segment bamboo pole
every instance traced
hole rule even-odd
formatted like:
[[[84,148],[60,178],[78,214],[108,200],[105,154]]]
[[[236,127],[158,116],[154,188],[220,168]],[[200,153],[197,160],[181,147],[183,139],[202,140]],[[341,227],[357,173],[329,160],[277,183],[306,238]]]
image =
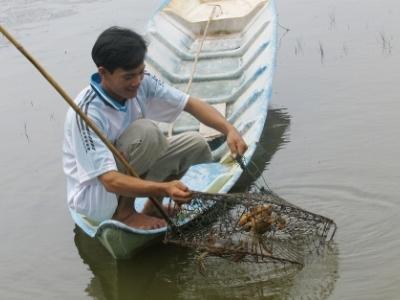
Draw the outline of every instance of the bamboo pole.
[[[124,157],[118,150],[106,137],[97,127],[91,119],[87,116],[64,90],[37,61],[30,55],[4,27],[0,23],[0,32],[25,56],[57,91],[68,104],[82,119],[95,133],[105,144],[110,150],[117,159],[123,164],[127,171],[129,175],[135,177],[140,178],[131,165],[127,161]],[[153,198],[149,197],[149,198],[156,207],[168,224],[173,227],[175,226],[174,224],[162,207],[160,203]]]

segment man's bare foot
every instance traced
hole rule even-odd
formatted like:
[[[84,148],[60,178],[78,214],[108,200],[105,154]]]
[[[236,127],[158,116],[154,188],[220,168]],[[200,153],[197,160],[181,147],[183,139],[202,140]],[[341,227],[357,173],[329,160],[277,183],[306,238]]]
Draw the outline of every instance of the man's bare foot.
[[[168,226],[167,225],[165,220],[159,218],[146,215],[142,213],[133,212],[131,216],[124,220],[123,223],[127,224],[129,226],[137,228],[146,229],[156,229],[164,227]]]
[[[139,213],[138,212],[131,210],[128,215],[126,212],[124,214],[116,215],[114,213],[113,219],[117,220],[129,226],[142,229],[154,229],[161,228],[166,226],[166,224],[165,220],[156,217],[145,215],[147,214]]]

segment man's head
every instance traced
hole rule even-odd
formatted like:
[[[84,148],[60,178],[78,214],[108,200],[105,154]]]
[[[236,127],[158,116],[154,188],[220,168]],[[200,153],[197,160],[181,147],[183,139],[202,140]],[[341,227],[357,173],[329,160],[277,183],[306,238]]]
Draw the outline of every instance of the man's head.
[[[102,79],[102,85],[111,95],[119,100],[131,98],[135,96],[140,83],[143,78],[144,66],[144,59],[146,54],[147,48],[145,41],[140,35],[126,28],[112,27],[100,34],[93,47],[92,52],[92,57],[98,69]]]

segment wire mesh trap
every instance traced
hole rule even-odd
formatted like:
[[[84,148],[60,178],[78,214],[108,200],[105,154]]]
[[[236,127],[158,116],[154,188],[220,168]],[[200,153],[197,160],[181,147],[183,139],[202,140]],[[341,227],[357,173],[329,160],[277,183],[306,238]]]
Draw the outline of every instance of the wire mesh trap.
[[[168,230],[164,242],[191,248],[199,252],[200,263],[207,256],[217,256],[237,262],[245,262],[266,263],[278,265],[287,264],[295,265],[302,267],[304,262],[304,258],[307,253],[319,253],[328,241],[332,240],[336,231],[336,225],[332,220],[317,214],[306,211],[288,202],[272,192],[266,191],[262,193],[216,194],[200,193],[195,193],[191,204],[184,206],[174,220],[177,226]]]

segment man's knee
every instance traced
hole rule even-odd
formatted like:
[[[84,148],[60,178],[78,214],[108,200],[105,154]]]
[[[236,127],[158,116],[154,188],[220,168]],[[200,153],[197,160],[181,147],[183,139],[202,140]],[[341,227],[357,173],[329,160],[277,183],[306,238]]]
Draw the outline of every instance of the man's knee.
[[[147,149],[151,149],[155,147],[161,149],[165,150],[168,146],[168,141],[155,123],[149,120],[142,119],[134,122],[135,124],[132,130],[137,130],[140,138],[142,147]]]
[[[121,150],[124,151],[133,145],[139,145],[146,148],[148,147],[161,146],[169,144],[156,124],[149,120],[144,119],[140,119],[132,123],[121,135],[118,139],[116,143],[117,147]]]
[[[121,135],[116,142],[117,147],[125,156],[131,165],[135,166],[139,174],[146,172],[151,166],[167,149],[169,144],[167,140],[154,122],[145,119],[141,119],[132,123]]]
[[[193,156],[195,157],[196,163],[200,163],[209,162],[212,160],[212,155],[211,150],[206,140],[200,133],[196,132],[191,132],[187,134],[187,138],[189,139],[191,144],[191,148],[193,152]]]

